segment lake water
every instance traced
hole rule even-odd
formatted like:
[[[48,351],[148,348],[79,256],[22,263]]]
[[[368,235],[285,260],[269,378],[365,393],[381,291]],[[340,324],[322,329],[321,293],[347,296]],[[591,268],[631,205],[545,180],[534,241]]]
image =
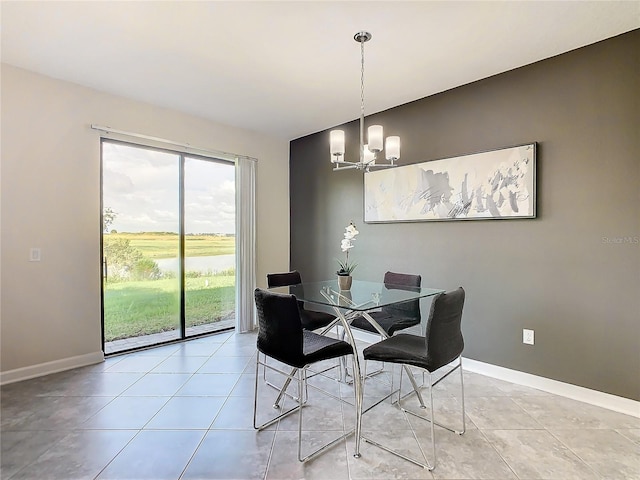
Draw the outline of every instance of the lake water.
[[[235,254],[229,254],[225,255],[208,256],[192,257],[185,258],[185,265],[186,271],[198,271],[204,273],[209,271],[214,272],[218,272],[226,270],[230,268],[235,268]],[[178,258],[171,258],[167,259],[154,259],[161,271],[171,271],[177,274],[178,270]]]

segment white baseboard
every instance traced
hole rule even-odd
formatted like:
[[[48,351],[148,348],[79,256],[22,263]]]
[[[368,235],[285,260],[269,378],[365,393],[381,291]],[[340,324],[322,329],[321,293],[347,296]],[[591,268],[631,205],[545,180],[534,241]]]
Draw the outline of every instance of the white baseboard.
[[[468,371],[477,373],[518,384],[587,403],[596,406],[606,408],[621,413],[640,418],[640,402],[606,393],[566,383],[494,365],[463,357],[463,368]]]
[[[530,387],[618,412],[640,418],[640,402],[610,394],[542,377],[531,374],[494,365],[463,357],[463,368],[468,371]],[[104,361],[103,351],[87,354],[7,371],[0,373],[0,385],[8,384],[75,368],[95,364]],[[358,331],[354,333],[354,337],[359,340],[371,343],[379,340],[376,335]]]
[[[99,363],[104,361],[104,355],[102,351],[76,356],[63,359],[11,370],[4,372],[0,372],[0,385],[3,385],[42,376],[67,370],[75,368]]]
[[[640,402],[614,395],[578,386],[531,374],[494,365],[463,357],[463,368],[468,371],[484,375],[513,383],[538,389],[547,392],[587,403],[596,406],[640,418]],[[370,343],[379,342],[379,336],[370,333],[353,329],[354,337],[358,340]]]

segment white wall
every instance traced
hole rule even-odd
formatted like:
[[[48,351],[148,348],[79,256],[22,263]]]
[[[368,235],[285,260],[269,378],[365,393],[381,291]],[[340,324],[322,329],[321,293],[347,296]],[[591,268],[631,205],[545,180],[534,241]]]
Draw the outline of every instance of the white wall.
[[[100,290],[100,134],[89,126],[96,124],[191,144],[198,147],[257,157],[257,285],[264,285],[266,272],[289,267],[289,204],[288,141],[274,138],[89,89],[3,64],[1,72],[1,226],[0,371],[5,382],[101,359]],[[30,247],[42,248],[42,262],[29,262]]]

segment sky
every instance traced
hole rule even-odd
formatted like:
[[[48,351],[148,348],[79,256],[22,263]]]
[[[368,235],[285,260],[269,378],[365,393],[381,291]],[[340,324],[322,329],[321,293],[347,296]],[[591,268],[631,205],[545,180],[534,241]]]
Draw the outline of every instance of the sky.
[[[121,232],[179,232],[179,155],[104,141],[103,146],[103,206],[116,213],[116,217],[109,229]],[[204,160],[199,157],[185,157],[185,233],[235,233],[235,166],[229,163]]]

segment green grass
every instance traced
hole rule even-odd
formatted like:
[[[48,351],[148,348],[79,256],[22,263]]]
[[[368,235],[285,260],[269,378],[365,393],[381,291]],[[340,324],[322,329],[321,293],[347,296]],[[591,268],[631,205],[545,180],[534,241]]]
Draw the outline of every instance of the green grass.
[[[175,277],[158,280],[108,282],[105,287],[104,304],[105,320],[104,318],[105,340],[110,341],[173,330],[179,328],[179,283]],[[187,275],[185,289],[185,311],[187,327],[217,322],[235,312],[235,273],[229,275],[201,276],[194,277]],[[105,238],[116,239],[120,238],[129,240],[131,248],[138,250],[148,259],[174,258],[178,257],[179,237],[176,233],[154,232],[143,233],[115,233],[105,234]],[[235,236],[203,235],[186,235],[185,240],[185,257],[191,257],[235,254]]]
[[[105,342],[177,329],[179,325],[179,286],[177,278],[150,281],[133,281],[118,283],[108,283],[105,287],[104,295],[105,329]],[[187,327],[217,322],[233,313],[235,308],[235,275],[186,278],[185,293],[186,323]]]
[[[122,238],[129,239],[132,247],[141,251],[145,257],[154,259],[165,258],[174,258],[178,256],[179,242],[179,236],[173,233],[153,232],[147,232],[143,233],[115,233],[105,234],[105,237],[114,238]],[[231,236],[203,235],[187,235],[185,238],[185,257],[210,256],[228,254],[235,254],[235,237]]]

